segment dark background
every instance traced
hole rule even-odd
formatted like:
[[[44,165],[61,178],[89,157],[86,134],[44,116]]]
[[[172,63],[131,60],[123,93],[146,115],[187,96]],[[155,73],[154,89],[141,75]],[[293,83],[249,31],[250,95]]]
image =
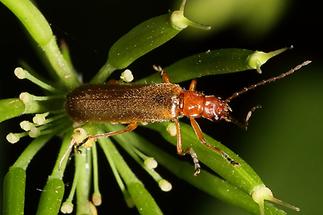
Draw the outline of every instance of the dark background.
[[[151,65],[156,64],[166,66],[183,57],[210,49],[227,48],[243,48],[267,51],[293,45],[295,48],[271,60],[263,67],[264,75],[260,76],[253,71],[247,71],[239,74],[202,78],[198,82],[198,88],[209,94],[215,94],[223,97],[231,95],[236,90],[262,79],[283,72],[309,58],[313,63],[307,68],[285,80],[258,89],[237,99],[232,106],[237,117],[243,117],[249,108],[257,104],[262,104],[264,109],[256,113],[247,132],[226,123],[213,124],[200,120],[202,129],[221,141],[240,155],[252,166],[279,198],[298,205],[303,209],[303,214],[320,214],[319,193],[323,192],[322,187],[319,183],[323,176],[321,165],[322,161],[323,143],[320,133],[322,129],[322,79],[322,35],[320,31],[323,16],[316,0],[307,1],[288,1],[288,6],[278,22],[267,33],[260,34],[244,31],[248,26],[233,24],[228,24],[219,31],[198,36],[183,32],[173,40],[129,66],[137,79],[153,72]],[[39,1],[38,6],[50,23],[53,30],[58,39],[64,39],[69,46],[75,67],[88,80],[105,62],[109,47],[123,34],[137,24],[151,17],[164,13],[173,8],[172,1],[114,1],[110,3],[98,1],[85,2],[75,1]],[[16,97],[22,91],[36,91],[37,89],[25,81],[17,80],[12,72],[22,59],[39,71],[44,70],[18,21],[4,6],[0,4],[0,98]],[[164,176],[172,181],[174,189],[169,193],[161,193],[151,179],[143,174],[142,179],[157,201],[165,214],[246,214],[240,210],[218,201],[180,181],[161,169]],[[40,191],[47,178],[56,156],[57,148],[53,142],[34,159],[28,171],[26,214],[33,214]],[[109,168],[102,168],[101,173],[103,188],[101,188],[104,200],[101,211],[128,214],[136,214],[135,210],[127,209]],[[28,142],[23,142],[13,146],[6,142],[4,138],[7,132],[20,129],[15,125],[21,121],[13,119],[0,125],[1,144],[0,149],[0,179],[15,160]],[[101,166],[108,165],[103,160]],[[182,86],[188,86],[187,82]],[[104,157],[101,152],[100,157]]]

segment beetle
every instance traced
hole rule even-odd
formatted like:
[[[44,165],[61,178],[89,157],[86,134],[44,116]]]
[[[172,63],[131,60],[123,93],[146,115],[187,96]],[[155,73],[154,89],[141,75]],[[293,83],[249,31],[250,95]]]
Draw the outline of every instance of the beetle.
[[[177,153],[180,155],[190,154],[193,160],[195,170],[193,175],[198,175],[200,171],[200,166],[196,154],[192,148],[184,149],[182,147],[181,131],[179,121],[179,117],[188,117],[192,127],[199,141],[210,149],[218,153],[232,165],[239,166],[239,163],[233,160],[230,156],[220,149],[206,142],[202,131],[195,118],[205,118],[212,121],[216,121],[223,120],[234,123],[247,128],[248,121],[253,111],[260,106],[256,106],[248,112],[245,122],[241,123],[234,119],[231,115],[232,110],[229,104],[231,100],[250,90],[285,77],[292,74],[303,66],[307,65],[311,61],[305,61],[289,71],[276,76],[251,85],[236,92],[231,96],[224,100],[219,97],[212,95],[204,95],[202,92],[196,91],[196,80],[192,80],[188,90],[183,89],[180,85],[171,83],[168,74],[159,66],[154,66],[154,69],[161,73],[163,83],[149,84],[142,85],[134,84],[119,84],[115,83],[96,85],[85,85],[77,88],[67,95],[65,106],[66,111],[73,121],[78,123],[93,122],[109,122],[127,124],[127,128],[102,134],[90,135],[82,142],[84,143],[90,140],[94,141],[99,138],[112,136],[131,131],[137,128],[138,123],[150,123],[166,121],[171,121],[175,123],[177,133]]]

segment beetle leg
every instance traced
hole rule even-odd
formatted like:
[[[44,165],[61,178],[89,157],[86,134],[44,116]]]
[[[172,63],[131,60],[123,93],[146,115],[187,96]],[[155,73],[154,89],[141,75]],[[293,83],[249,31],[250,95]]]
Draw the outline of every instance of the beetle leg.
[[[73,147],[76,148],[74,147],[78,144],[74,141],[76,140],[72,138],[70,145],[69,144],[68,148],[63,155],[60,161],[59,162],[58,170],[61,171],[61,169],[63,162],[70,154]]]
[[[161,66],[153,65],[154,70],[155,70],[161,74],[163,82],[166,83],[171,83],[168,73],[167,74],[166,70],[164,70]]]
[[[183,154],[182,143],[181,130],[180,125],[178,119],[174,119],[173,121],[174,121],[176,128],[176,132],[177,142],[176,146],[177,150],[177,154],[182,155],[186,154],[184,152]]]
[[[187,153],[189,153],[193,161],[194,165],[194,176],[196,176],[201,173],[200,172],[201,167],[199,163],[199,161],[197,155],[193,149],[192,147],[189,147],[187,151]]]
[[[177,153],[180,155],[186,155],[184,154],[189,153],[192,158],[194,165],[194,176],[197,176],[200,172],[200,166],[199,161],[197,157],[197,155],[194,150],[190,147],[187,150],[183,151],[182,146],[182,141],[181,130],[180,125],[178,119],[174,119],[173,121],[174,121],[176,127],[177,143],[176,148],[177,146]]]
[[[182,139],[181,130],[179,122],[179,120],[177,119],[172,120],[174,121],[176,128],[176,132],[177,142],[176,146],[177,150],[177,154],[181,155],[185,155],[186,154],[186,150],[184,153],[182,146]]]
[[[88,142],[94,142],[99,138],[105,138],[120,134],[133,131],[133,130],[137,128],[138,125],[137,122],[132,122],[128,124],[126,128],[120,130],[114,131],[109,132],[100,134],[90,135],[78,146],[82,146],[82,145],[87,143]]]
[[[191,82],[189,87],[189,91],[195,91],[196,87],[197,81],[193,79]]]
[[[240,164],[232,159],[229,155],[222,150],[214,146],[207,143],[201,130],[198,124],[194,118],[192,117],[190,117],[190,121],[191,125],[192,126],[194,131],[200,142],[212,150],[219,154],[224,158],[231,164],[235,166],[239,166]]]

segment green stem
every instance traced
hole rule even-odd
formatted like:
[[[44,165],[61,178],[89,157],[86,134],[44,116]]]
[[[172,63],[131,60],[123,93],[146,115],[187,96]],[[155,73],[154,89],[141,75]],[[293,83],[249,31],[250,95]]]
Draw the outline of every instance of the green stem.
[[[21,94],[20,92],[19,98],[23,103],[25,109],[23,113],[26,114],[34,113],[47,112],[51,111],[51,112],[63,110],[63,101],[64,97],[60,95],[48,97],[40,96],[36,96],[26,92],[22,92]]]
[[[99,71],[92,79],[92,80],[89,82],[94,84],[101,83],[102,83],[117,69],[115,68],[107,62],[106,63],[106,64],[102,66],[102,67]]]
[[[72,59],[69,48],[67,44],[64,40],[60,40],[60,44],[59,45],[61,46],[59,46],[64,59],[66,60],[66,62],[68,65],[74,72],[75,73],[76,71],[73,65]]]
[[[72,213],[74,208],[74,206],[72,202],[74,198],[76,188],[79,176],[78,175],[78,171],[74,171],[74,175],[73,182],[71,187],[70,192],[67,198],[63,203],[60,210],[61,210],[61,212],[66,214],[67,213]]]
[[[72,89],[79,85],[80,83],[76,75],[73,70],[65,60],[59,49],[52,31],[49,24],[45,18],[38,9],[34,6],[32,2],[27,0],[0,0],[10,11],[12,11],[21,22],[30,34],[31,36],[45,53],[50,63],[54,69],[56,73],[62,82],[67,88]]]
[[[76,190],[77,204],[76,214],[79,215],[84,215],[86,214],[90,215],[91,213],[89,198],[90,184],[91,175],[90,166],[90,160],[88,157],[87,150],[84,150],[84,149],[79,152],[75,154],[75,162],[76,170],[74,171],[78,171],[78,178]]]
[[[139,213],[145,215],[157,215],[162,213],[155,201],[148,191],[146,190],[144,186],[141,182],[134,174],[128,166],[124,160],[110,140],[104,139],[99,139],[99,143],[107,157],[109,157],[113,160],[116,167],[127,186],[127,188],[137,208]]]
[[[110,166],[114,176],[121,191],[124,197],[126,203],[129,208],[133,207],[134,205],[134,204],[131,198],[129,193],[126,188],[124,182],[123,182],[121,177],[117,169],[113,159],[107,154],[106,153],[106,157]]]
[[[126,144],[120,144],[123,148],[144,170],[158,183],[163,178],[154,170],[149,168],[144,164],[143,160],[141,160],[140,156],[137,154],[135,150],[139,151],[138,150],[129,144],[125,143]]]
[[[61,204],[64,195],[65,187],[64,183],[62,179],[64,171],[66,167],[67,162],[69,153],[65,153],[69,151],[69,147],[71,140],[71,132],[67,132],[64,137],[62,145],[57,159],[51,175],[49,176],[46,184],[41,194],[39,204],[38,203],[37,215],[54,215],[58,214]]]
[[[58,47],[55,37],[53,36],[46,45],[42,46],[42,48],[44,51],[48,59],[54,70],[58,76],[60,81],[69,89],[73,89],[80,85],[80,81],[78,79],[76,74],[73,69],[69,65],[64,58]]]
[[[3,121],[16,117],[24,113],[25,109],[25,105],[24,104],[20,99],[15,98],[12,98],[8,99],[1,99],[0,102],[0,123]]]
[[[70,131],[65,134],[64,139],[62,144],[56,161],[52,172],[52,175],[56,177],[61,179],[63,176],[68,160],[69,155],[71,150],[71,131]]]
[[[24,208],[26,177],[26,170],[31,160],[34,156],[47,142],[54,134],[42,136],[33,140],[26,148],[16,161],[10,168],[4,179],[3,205],[3,214],[7,215],[16,214],[23,214]]]
[[[30,162],[34,156],[48,141],[54,134],[51,134],[47,135],[41,136],[35,139],[27,146],[23,152],[16,161],[13,165],[13,167],[18,167],[23,169],[26,170]]]
[[[54,87],[34,72],[33,71],[29,71],[21,67],[17,67],[14,71],[15,76],[20,79],[26,79],[30,81],[36,85],[50,92],[55,92],[56,90],[56,88]]]
[[[93,175],[93,184],[94,189],[92,197],[92,201],[94,204],[95,205],[101,205],[102,199],[101,200],[101,195],[99,187],[99,179],[98,166],[98,162],[97,153],[96,144],[93,144],[92,148],[91,148],[92,153],[92,157]]]

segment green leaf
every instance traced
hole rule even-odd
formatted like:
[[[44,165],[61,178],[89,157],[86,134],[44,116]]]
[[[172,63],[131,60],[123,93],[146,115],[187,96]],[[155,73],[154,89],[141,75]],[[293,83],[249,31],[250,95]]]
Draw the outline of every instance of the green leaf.
[[[143,215],[154,215],[163,214],[155,201],[151,195],[147,190],[142,183],[130,183],[126,186],[129,192],[131,197],[137,208],[139,213]]]
[[[176,83],[201,77],[209,75],[213,75],[231,73],[243,71],[253,69],[257,69],[258,72],[261,73],[260,67],[271,58],[281,53],[288,48],[279,49],[271,52],[265,53],[265,52],[242,49],[231,48],[229,49],[222,49],[203,52],[201,53],[184,58],[165,68],[170,78],[171,82]],[[156,73],[138,81],[138,83],[155,83],[161,81],[160,74]]]
[[[160,46],[168,41],[178,34],[181,30],[174,29],[170,22],[170,14],[163,14],[165,15],[157,16],[145,21],[136,26],[127,33],[118,39],[113,45],[109,51],[108,59],[107,62],[100,70],[91,81],[91,83],[101,83],[105,81],[112,72],[116,69],[122,69],[128,66],[133,62],[142,56],[154,49]]]
[[[37,215],[57,215],[61,205],[62,200],[64,193],[65,186],[63,180],[53,177],[49,177],[41,195],[39,205],[38,203]]]
[[[23,215],[24,213],[25,188],[26,180],[26,172],[23,168],[17,167],[12,167],[8,170],[10,171],[5,175],[4,179],[3,192],[3,214],[6,215]]]
[[[8,119],[10,119],[18,116],[22,114],[25,110],[25,106],[23,102],[19,99],[15,98],[12,98],[8,99],[1,99],[0,102],[0,122],[2,122]]]
[[[65,135],[54,167],[50,176],[49,176],[45,186],[41,194],[39,204],[38,203],[37,215],[45,215],[58,214],[61,205],[62,199],[64,195],[65,187],[63,180],[62,181],[64,171],[68,160],[69,151],[68,151],[71,140],[71,131],[68,131]]]
[[[114,43],[109,52],[108,62],[114,67],[118,69],[122,69],[128,66],[134,61],[145,54],[158,47],[172,38],[181,31],[173,28],[170,22],[170,14],[165,14],[160,16],[154,17],[141,23],[132,29],[126,34],[120,38],[117,42]]]
[[[49,40],[53,37],[53,34],[48,22],[38,9],[37,9],[31,1],[25,0],[17,0],[13,1],[9,0],[1,0],[2,3],[13,13],[14,13],[31,35],[35,41],[37,41],[38,44],[42,46],[47,44]]]

